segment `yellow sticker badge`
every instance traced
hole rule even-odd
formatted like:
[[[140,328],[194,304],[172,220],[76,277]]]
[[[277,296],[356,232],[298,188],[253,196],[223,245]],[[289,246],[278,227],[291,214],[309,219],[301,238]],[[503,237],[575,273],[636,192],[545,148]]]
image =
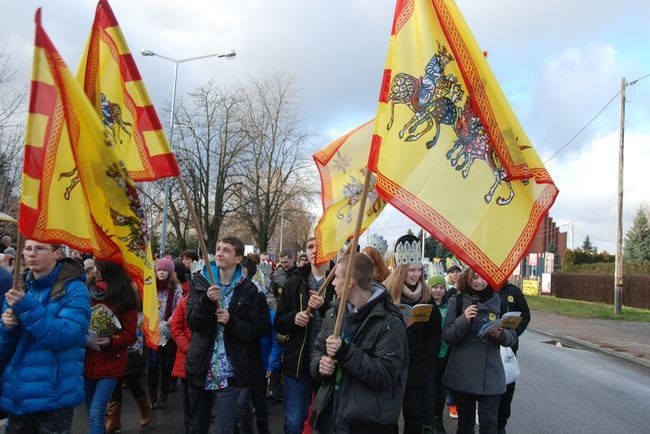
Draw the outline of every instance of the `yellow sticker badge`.
[[[508,302],[510,303],[514,303],[514,297],[511,295],[510,294],[507,298]]]
[[[488,316],[489,320],[492,321],[496,319],[496,314],[491,312],[490,312]]]

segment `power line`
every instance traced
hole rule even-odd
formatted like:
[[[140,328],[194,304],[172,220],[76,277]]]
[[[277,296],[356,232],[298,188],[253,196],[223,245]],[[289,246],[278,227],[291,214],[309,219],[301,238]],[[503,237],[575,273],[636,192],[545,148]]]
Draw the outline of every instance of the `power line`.
[[[550,157],[546,160],[545,160],[544,164],[548,163],[551,160],[567,147],[571,143],[584,131],[595,121],[614,100],[619,96],[621,92],[620,91],[615,94],[595,116],[582,128],[569,140]],[[646,74],[646,75],[639,78],[628,83],[627,82],[627,86],[636,85],[640,81],[646,78],[650,77],[650,74]]]

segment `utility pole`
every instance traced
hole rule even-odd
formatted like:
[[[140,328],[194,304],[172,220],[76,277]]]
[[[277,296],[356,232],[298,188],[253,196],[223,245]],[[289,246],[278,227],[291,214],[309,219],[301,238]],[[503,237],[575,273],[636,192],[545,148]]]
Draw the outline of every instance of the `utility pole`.
[[[624,76],[621,81],[620,133],[619,148],[618,185],[618,202],[616,224],[616,245],[615,268],[614,308],[614,314],[617,315],[621,313],[622,303],[622,295],[624,282],[623,271],[622,233],[623,190],[624,145],[625,109],[625,99],[626,101],[625,91],[627,83]]]

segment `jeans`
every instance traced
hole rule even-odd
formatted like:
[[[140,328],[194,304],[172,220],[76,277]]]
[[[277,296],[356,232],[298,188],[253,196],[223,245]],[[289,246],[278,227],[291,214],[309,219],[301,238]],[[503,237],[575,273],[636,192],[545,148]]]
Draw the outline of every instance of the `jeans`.
[[[232,434],[235,428],[237,417],[237,400],[240,390],[236,387],[230,387],[217,391],[208,391],[190,384],[188,389],[189,403],[189,425],[188,434],[207,434],[210,423],[210,416],[211,408],[214,407],[214,434]]]
[[[306,368],[298,378],[290,376],[285,376],[284,395],[284,430],[285,434],[302,434],[304,423],[307,417],[309,406],[311,402],[313,387],[313,382]]]
[[[8,415],[9,423],[7,433],[12,434],[32,434],[36,432],[43,434],[69,434],[72,432],[71,428],[73,416],[73,407],[43,412],[32,413],[23,415]]]
[[[501,395],[476,395],[454,391],[454,395],[458,409],[458,433],[474,433],[476,406],[478,401],[479,433],[484,434],[497,434],[497,413]]]
[[[105,427],[105,415],[108,403],[112,395],[118,378],[104,378],[102,379],[85,379],[85,386],[86,406],[88,414],[88,434],[103,434]]]

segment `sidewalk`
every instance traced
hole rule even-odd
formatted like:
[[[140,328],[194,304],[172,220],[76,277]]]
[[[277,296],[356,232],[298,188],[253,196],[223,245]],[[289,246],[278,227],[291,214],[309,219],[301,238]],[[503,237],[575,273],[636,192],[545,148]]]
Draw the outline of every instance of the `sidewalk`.
[[[528,329],[580,346],[599,351],[650,368],[650,323],[644,322],[632,322],[608,320],[586,319],[573,318],[542,311],[531,311],[531,322]]]

